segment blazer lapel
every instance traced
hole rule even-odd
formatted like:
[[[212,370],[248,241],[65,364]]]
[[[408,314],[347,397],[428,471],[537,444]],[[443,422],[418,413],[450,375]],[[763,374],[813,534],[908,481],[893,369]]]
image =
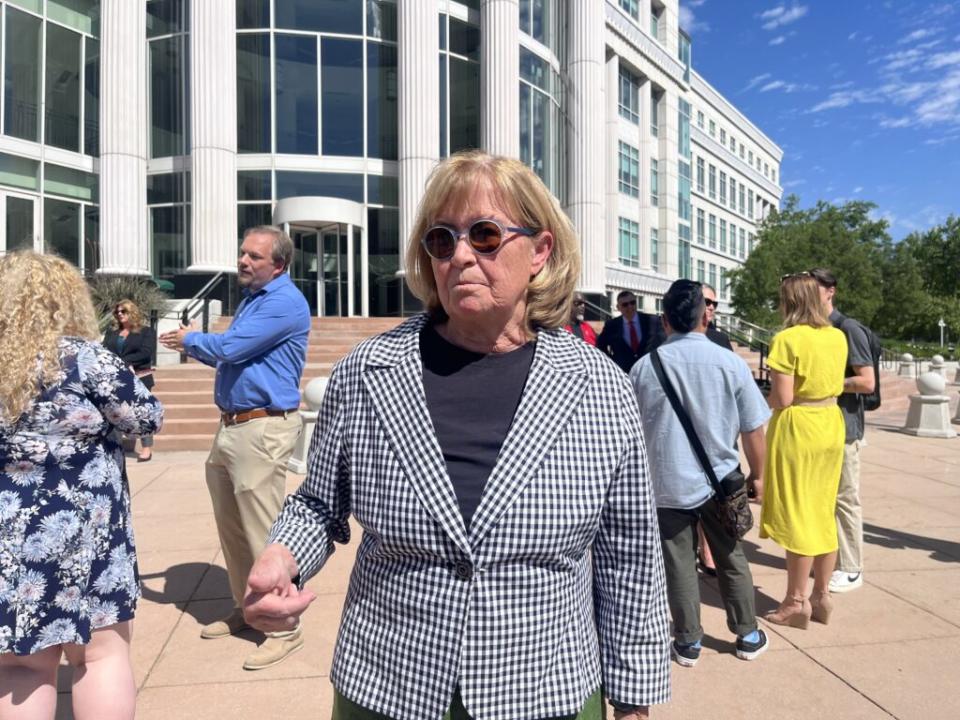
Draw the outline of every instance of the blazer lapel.
[[[469,558],[470,548],[463,520],[428,411],[423,387],[422,368],[419,350],[419,332],[426,320],[422,316],[401,326],[406,332],[398,335],[394,344],[381,343],[382,350],[371,354],[364,370],[363,381],[390,446],[423,506]]]
[[[472,520],[469,537],[471,546],[475,548],[516,500],[539,468],[542,461],[558,439],[571,414],[580,403],[587,383],[586,369],[571,336],[563,337],[546,330],[540,333],[532,366],[518,409]]]

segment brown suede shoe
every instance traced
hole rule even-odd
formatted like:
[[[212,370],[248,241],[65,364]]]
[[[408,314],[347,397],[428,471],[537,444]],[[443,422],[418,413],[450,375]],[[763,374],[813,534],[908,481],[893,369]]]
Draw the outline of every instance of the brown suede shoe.
[[[232,612],[224,618],[207,625],[202,628],[201,633],[201,637],[205,639],[217,639],[236,634],[251,627],[246,623],[241,608],[234,608]]]
[[[304,641],[301,628],[298,626],[295,630],[288,632],[268,633],[264,642],[252,653],[248,656],[243,665],[246,670],[259,670],[278,664],[303,647]]]

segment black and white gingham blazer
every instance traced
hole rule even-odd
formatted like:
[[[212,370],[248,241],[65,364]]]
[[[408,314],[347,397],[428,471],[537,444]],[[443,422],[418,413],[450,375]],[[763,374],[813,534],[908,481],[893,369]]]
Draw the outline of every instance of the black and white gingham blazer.
[[[670,695],[669,640],[662,556],[637,403],[626,375],[598,351],[564,331],[541,331],[523,396],[469,529],[465,528],[426,405],[418,338],[426,316],[418,316],[362,344],[334,367],[312,442],[307,480],[288,498],[269,538],[292,550],[304,581],[319,571],[338,543],[349,541],[348,515],[352,513],[364,531],[349,586],[330,677],[339,692],[360,705],[397,720],[441,719],[458,685],[465,706],[475,720],[519,720],[575,714],[601,683],[608,697],[625,704],[645,705],[666,702]]]

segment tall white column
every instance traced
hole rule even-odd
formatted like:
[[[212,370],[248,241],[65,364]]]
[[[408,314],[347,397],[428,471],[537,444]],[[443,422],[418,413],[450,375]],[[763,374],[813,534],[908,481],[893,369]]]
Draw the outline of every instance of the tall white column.
[[[619,97],[619,72],[620,58],[613,53],[606,61],[606,80],[604,86],[604,100],[603,104],[606,116],[605,139],[606,147],[604,153],[606,168],[604,185],[606,190],[605,214],[606,244],[606,256],[611,259],[618,259],[619,223],[618,207],[619,203],[619,185],[618,181],[620,120],[618,103]]]
[[[190,3],[191,21],[190,43],[191,57],[192,206],[192,261],[188,272],[235,272],[238,243],[236,223],[237,213],[237,188],[236,165],[237,143],[237,102],[236,7],[235,0],[204,0]]]
[[[146,203],[146,167],[148,151],[147,76],[146,3],[127,0],[103,0],[101,16],[100,190],[100,274],[150,274],[150,258]]]
[[[519,9],[517,0],[481,0],[481,147],[491,154],[518,158],[519,154]],[[602,15],[595,7],[595,13],[598,17]]]
[[[604,13],[598,11],[596,0],[570,0],[568,29],[569,35],[569,50],[568,71],[570,84],[567,96],[569,120],[568,146],[569,164],[567,211],[580,235],[582,261],[580,287],[584,292],[599,293],[604,292],[606,244],[603,219],[604,181],[604,116],[602,87],[605,71]]]
[[[438,9],[436,0],[417,0],[398,3],[399,40],[398,45],[398,69],[399,180],[401,249],[405,248],[416,217],[417,210],[428,176],[439,158],[439,112],[435,111],[439,98],[439,76],[438,53],[439,42]]]

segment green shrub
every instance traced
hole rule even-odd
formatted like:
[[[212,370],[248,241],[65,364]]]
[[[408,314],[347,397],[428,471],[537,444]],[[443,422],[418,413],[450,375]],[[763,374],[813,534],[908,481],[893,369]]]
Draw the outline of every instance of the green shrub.
[[[152,311],[164,312],[169,298],[152,280],[131,276],[100,276],[93,279],[90,283],[93,302],[99,316],[102,330],[110,322],[112,310],[122,300],[130,300],[139,307],[145,319],[148,320]]]

